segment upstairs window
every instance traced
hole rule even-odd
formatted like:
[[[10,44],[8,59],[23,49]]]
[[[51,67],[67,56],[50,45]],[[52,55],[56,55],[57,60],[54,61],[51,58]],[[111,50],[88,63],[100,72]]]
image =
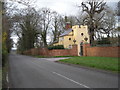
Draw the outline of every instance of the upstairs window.
[[[81,33],[81,37],[82,36],[85,34]]]

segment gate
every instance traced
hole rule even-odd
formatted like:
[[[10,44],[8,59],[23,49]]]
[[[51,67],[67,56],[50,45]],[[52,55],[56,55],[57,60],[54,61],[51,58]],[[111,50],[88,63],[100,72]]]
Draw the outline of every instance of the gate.
[[[83,42],[81,42],[80,45],[80,56],[83,56]]]

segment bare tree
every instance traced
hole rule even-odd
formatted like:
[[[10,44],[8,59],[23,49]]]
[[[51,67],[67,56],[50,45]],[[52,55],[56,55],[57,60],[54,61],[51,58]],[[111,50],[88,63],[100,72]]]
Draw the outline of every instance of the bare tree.
[[[102,33],[107,35],[108,38],[111,36],[109,35],[115,31],[116,19],[115,15],[116,17],[116,15],[114,11],[111,9],[109,8],[105,10],[105,14],[103,18],[102,17],[100,24],[99,22],[99,26],[98,31]]]
[[[61,16],[61,14],[60,16],[57,12],[53,12],[53,16],[51,24],[52,33],[53,37],[51,38],[53,38],[52,43],[56,42],[57,40],[58,42],[58,38],[60,34],[64,31],[63,22],[64,24],[63,19]]]
[[[25,13],[22,13],[21,17],[22,15],[22,17],[20,21],[18,22],[18,26],[16,27],[19,27],[19,31],[22,32],[18,34],[19,37],[19,45],[18,46],[19,50],[23,51],[26,50],[36,47],[34,45],[36,41],[37,37],[39,33],[38,32],[38,28],[37,28],[39,21],[38,23],[39,16],[38,18],[38,13],[33,9],[27,9],[22,11],[25,11]],[[18,33],[18,31],[16,32]]]
[[[120,0],[117,5],[118,12],[118,16],[120,16]]]
[[[96,19],[94,18],[96,14],[99,14],[103,12],[105,8],[106,3],[102,0],[97,1],[99,0],[89,0],[85,2],[83,2],[81,3],[83,12],[86,12],[88,17],[84,20],[88,23],[87,24],[89,29],[90,39],[90,44],[93,45],[94,37],[94,33],[96,29],[95,24],[96,21],[98,21],[99,22],[102,18],[104,16],[99,17],[99,19],[98,20],[94,20]]]
[[[39,17],[40,17],[39,22],[39,31],[41,39],[42,40],[45,47],[47,47],[48,43],[47,42],[47,37],[48,31],[50,28],[50,24],[52,20],[52,15],[53,13],[50,9],[46,8],[41,8],[43,9],[39,10],[39,14],[40,12]]]

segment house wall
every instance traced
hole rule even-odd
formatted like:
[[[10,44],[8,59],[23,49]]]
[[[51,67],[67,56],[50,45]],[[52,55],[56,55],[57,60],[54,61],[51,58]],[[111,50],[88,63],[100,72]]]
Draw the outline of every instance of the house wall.
[[[73,45],[74,44],[73,41],[73,36],[64,36],[64,41],[63,39],[64,45],[65,48],[69,48],[69,45]],[[71,38],[71,40],[68,39]]]
[[[59,37],[59,42],[54,44],[55,45],[64,45],[64,48],[69,48],[69,45],[73,46],[72,45],[74,44],[73,39],[73,37],[72,32],[67,35],[68,36]],[[71,40],[68,39],[71,38]]]
[[[81,41],[86,42],[84,39],[85,37],[88,38],[87,43],[91,42],[90,41],[89,39],[88,28],[85,24],[85,26],[81,25],[79,28],[79,25],[76,25],[72,27],[73,31],[74,32],[70,32],[67,36],[59,37],[59,42],[54,44],[55,45],[64,45],[65,48],[69,48],[70,44],[71,45],[77,44],[78,48],[78,52],[77,52],[79,56],[80,50],[80,43],[83,42]],[[74,44],[73,40],[77,40],[76,41]],[[81,33],[85,34],[82,36]],[[68,39],[71,38],[71,40]],[[62,40],[62,38],[63,38],[63,39]]]
[[[84,43],[83,48],[84,46],[83,53],[84,51],[83,56],[92,56],[105,57],[120,57],[120,50],[119,52],[120,48],[120,47],[112,47],[114,46],[108,47],[90,47],[90,44],[85,44]]]
[[[79,28],[79,25],[75,25],[77,26],[73,26],[74,32],[74,38],[76,41],[75,45],[76,43],[78,46],[78,56],[80,52],[80,44],[83,40],[84,44],[86,41],[84,39],[85,37],[88,38],[87,43],[91,42],[90,41],[88,31],[88,27],[86,25],[84,26],[81,25]],[[83,33],[83,36],[80,34]]]

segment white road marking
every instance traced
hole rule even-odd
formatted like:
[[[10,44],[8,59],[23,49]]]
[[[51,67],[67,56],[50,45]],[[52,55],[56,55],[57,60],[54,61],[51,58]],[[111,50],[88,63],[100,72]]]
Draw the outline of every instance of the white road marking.
[[[7,72],[6,79],[7,83],[9,84],[8,74]],[[9,90],[9,85],[8,88]]]
[[[54,72],[51,73],[53,73],[66,79],[73,82],[86,88],[91,88],[87,86],[78,82],[71,79],[58,73]]]
[[[8,82],[9,83],[8,77],[8,73],[6,76],[7,83]]]

